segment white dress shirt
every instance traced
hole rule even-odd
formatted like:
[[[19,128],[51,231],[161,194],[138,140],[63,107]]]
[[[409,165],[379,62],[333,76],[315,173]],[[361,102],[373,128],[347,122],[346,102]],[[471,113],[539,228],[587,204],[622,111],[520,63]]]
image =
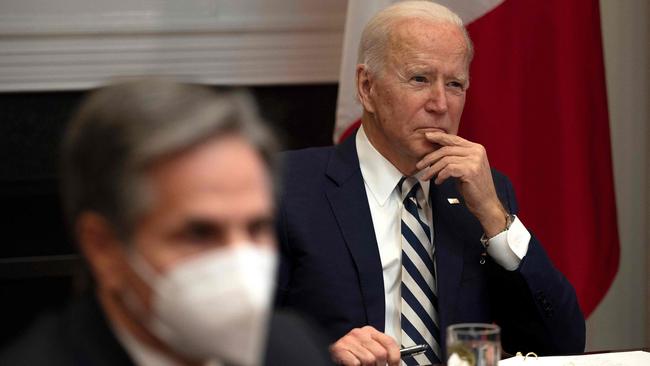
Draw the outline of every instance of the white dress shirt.
[[[397,185],[402,176],[401,172],[374,148],[368,139],[362,126],[357,133],[355,142],[377,242],[382,266],[385,297],[385,333],[392,337],[401,345],[401,250],[401,231],[400,233],[402,203]],[[519,219],[515,218],[509,229],[488,240],[487,252],[498,264],[508,270],[515,270],[527,252],[530,235]],[[429,181],[420,181],[424,196],[423,208],[433,236],[432,210],[429,204]]]

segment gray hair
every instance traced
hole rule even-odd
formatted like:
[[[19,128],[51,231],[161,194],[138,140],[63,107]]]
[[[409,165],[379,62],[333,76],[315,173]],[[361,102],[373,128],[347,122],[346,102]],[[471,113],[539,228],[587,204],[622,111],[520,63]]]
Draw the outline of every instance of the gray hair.
[[[381,72],[385,64],[388,42],[396,24],[407,19],[416,19],[441,23],[446,23],[458,26],[464,36],[466,45],[468,64],[473,57],[473,45],[461,18],[447,7],[428,1],[402,1],[394,4],[383,9],[372,17],[363,30],[359,46],[357,63],[366,65],[371,73]]]
[[[61,152],[62,198],[68,221],[73,226],[78,215],[85,211],[94,211],[101,214],[110,221],[122,238],[127,238],[132,232],[135,221],[149,206],[153,195],[146,181],[146,169],[156,162],[216,137],[233,134],[244,137],[260,154],[269,168],[276,148],[276,143],[260,118],[250,95],[242,91],[219,92],[199,85],[183,84],[160,78],[145,78],[112,84],[93,92],[82,104],[70,123],[63,140]]]

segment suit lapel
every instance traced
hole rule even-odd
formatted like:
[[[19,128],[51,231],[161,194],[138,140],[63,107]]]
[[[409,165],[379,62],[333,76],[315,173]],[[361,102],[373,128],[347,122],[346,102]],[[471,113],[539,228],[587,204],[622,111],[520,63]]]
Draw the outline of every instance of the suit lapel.
[[[464,210],[464,203],[455,186],[455,180],[449,179],[437,187],[432,181],[430,192],[433,210],[434,232],[434,240],[436,251],[437,279],[440,315],[440,331],[444,338],[446,327],[454,317],[453,311],[456,307],[463,265],[463,252],[464,242],[461,237],[458,226],[462,221],[462,210]],[[461,202],[457,204],[450,204],[447,198],[456,198]]]
[[[74,364],[81,366],[91,365],[96,366],[122,365],[127,366],[134,364],[126,350],[118,340],[95,294],[91,293],[86,293],[67,310],[65,323],[66,327],[65,335],[73,350]]]
[[[326,188],[326,194],[346,244],[356,266],[365,307],[368,324],[383,332],[385,324],[385,305],[382,266],[364,184],[360,169],[356,149],[355,136],[353,135],[337,146],[329,162],[326,174],[332,182]]]

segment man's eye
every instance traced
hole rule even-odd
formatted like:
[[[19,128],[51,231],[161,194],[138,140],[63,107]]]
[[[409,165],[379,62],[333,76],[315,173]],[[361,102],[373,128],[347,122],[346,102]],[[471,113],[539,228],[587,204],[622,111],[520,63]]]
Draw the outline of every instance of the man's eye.
[[[248,229],[251,236],[254,240],[262,237],[267,234],[272,233],[273,229],[273,221],[270,219],[260,219],[254,221],[250,223]]]
[[[464,85],[461,83],[457,81],[453,81],[446,84],[450,87],[456,89],[464,89]]]
[[[411,80],[417,83],[426,83],[428,81],[426,77],[422,76],[415,76],[411,78]]]
[[[183,230],[183,237],[190,242],[199,243],[214,239],[218,234],[218,230],[211,225],[203,223],[192,223]]]

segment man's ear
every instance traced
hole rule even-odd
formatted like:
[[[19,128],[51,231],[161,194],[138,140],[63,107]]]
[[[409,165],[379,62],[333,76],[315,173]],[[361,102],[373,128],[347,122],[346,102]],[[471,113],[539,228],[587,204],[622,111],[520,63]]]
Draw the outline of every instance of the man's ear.
[[[358,64],[356,68],[356,74],[357,92],[359,100],[364,110],[370,113],[375,113],[373,99],[371,98],[373,90],[373,83],[374,81],[370,72],[366,64]]]
[[[128,269],[128,264],[124,244],[119,238],[112,224],[103,216],[94,212],[83,212],[77,219],[75,227],[76,234],[79,247],[87,262],[98,286],[102,290],[116,290],[120,289],[125,278],[125,274]]]

